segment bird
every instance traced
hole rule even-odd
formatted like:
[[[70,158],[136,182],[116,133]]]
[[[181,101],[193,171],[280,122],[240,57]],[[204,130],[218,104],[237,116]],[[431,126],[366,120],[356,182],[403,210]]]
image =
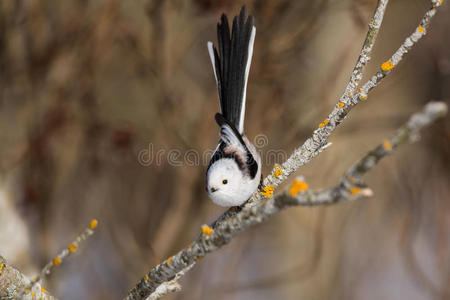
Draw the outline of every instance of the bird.
[[[247,84],[250,68],[256,31],[254,24],[254,18],[250,15],[246,19],[246,9],[244,5],[239,14],[233,18],[231,33],[227,16],[223,13],[217,27],[218,45],[217,49],[211,41],[207,41],[207,47],[212,65],[217,86],[220,109],[220,113],[216,113],[215,119],[220,128],[220,136],[218,144],[211,156],[206,173],[206,190],[208,195],[215,204],[226,207],[239,206],[246,202],[257,189],[261,180],[261,158],[255,147],[244,134],[244,126]]]

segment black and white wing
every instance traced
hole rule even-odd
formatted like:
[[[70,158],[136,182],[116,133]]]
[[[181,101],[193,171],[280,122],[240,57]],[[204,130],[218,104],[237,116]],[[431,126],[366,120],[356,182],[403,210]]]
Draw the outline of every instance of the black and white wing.
[[[233,124],[226,119],[221,114],[217,113],[215,117],[217,123],[221,128],[220,132],[221,140],[218,147],[212,157],[216,156],[217,159],[222,158],[234,158],[242,170],[248,171],[248,173],[252,179],[256,176],[258,170],[258,166],[256,161],[241,135]]]
[[[213,67],[218,90],[221,111],[222,115],[236,127],[241,134],[243,133],[245,110],[247,83],[253,51],[253,46],[255,37],[256,29],[253,25],[254,21],[252,15],[246,19],[245,5],[241,10],[239,16],[234,17],[232,27],[231,36],[227,17],[223,14],[221,17],[221,22],[217,24],[218,44],[218,51],[211,41],[207,44],[210,57]]]

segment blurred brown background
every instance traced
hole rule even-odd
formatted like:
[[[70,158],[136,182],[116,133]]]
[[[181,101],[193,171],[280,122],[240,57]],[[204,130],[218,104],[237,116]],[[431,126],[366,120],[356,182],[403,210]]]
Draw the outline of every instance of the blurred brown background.
[[[55,270],[43,286],[60,299],[120,299],[154,265],[184,247],[198,235],[201,224],[212,222],[223,210],[208,199],[204,189],[205,164],[202,157],[215,146],[219,134],[213,118],[218,106],[214,77],[205,45],[208,40],[216,41],[216,24],[222,12],[235,16],[244,1],[118,0],[87,1],[27,0],[4,0],[0,1],[0,255],[29,275],[33,275],[80,232],[95,217],[101,222],[95,235],[72,257]],[[380,163],[366,179],[376,194],[373,198],[320,208],[296,207],[277,215],[264,224],[239,235],[230,245],[204,258],[181,282],[184,290],[167,298],[173,299],[450,299],[450,123],[448,118],[424,130],[421,142],[403,147]],[[265,158],[264,174],[283,159],[267,155],[285,150],[284,157],[303,142],[332,109],[341,94],[358,55],[376,0],[328,0],[306,1],[245,1],[248,11],[256,17],[257,35],[247,94],[246,132],[250,139],[266,136],[260,148]],[[450,99],[450,5],[445,1],[426,36],[384,82],[369,95],[368,101],[356,107],[330,140],[334,145],[300,171],[313,189],[331,187],[353,162],[381,141],[429,101]],[[391,0],[367,74],[371,76],[415,28],[430,4],[425,0]]]

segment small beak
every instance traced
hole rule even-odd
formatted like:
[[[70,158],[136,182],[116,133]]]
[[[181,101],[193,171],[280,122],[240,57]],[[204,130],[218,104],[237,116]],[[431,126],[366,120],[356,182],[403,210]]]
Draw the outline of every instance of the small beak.
[[[211,193],[213,193],[217,191],[219,189],[217,188],[211,187],[210,190]]]

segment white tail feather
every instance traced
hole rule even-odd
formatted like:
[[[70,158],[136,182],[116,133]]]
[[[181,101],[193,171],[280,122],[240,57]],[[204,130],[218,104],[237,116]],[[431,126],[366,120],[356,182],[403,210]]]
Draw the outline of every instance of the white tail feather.
[[[256,30],[255,26],[253,26],[249,42],[248,50],[248,54],[245,72],[245,80],[242,99],[243,99],[242,104],[240,118],[238,129],[241,134],[243,134],[244,122],[245,114],[246,98],[246,94],[247,84],[250,68],[252,58],[254,42],[255,38]]]

